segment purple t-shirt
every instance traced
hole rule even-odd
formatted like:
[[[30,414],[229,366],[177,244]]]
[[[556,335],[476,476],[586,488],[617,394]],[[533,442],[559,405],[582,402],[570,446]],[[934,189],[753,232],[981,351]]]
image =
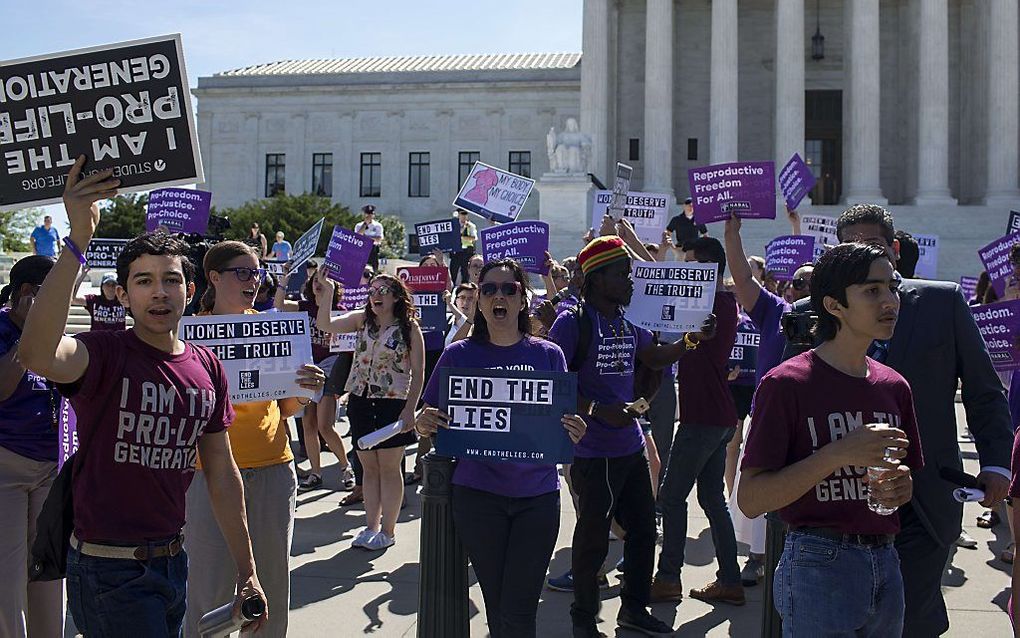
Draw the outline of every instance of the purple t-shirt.
[[[447,346],[436,365],[436,370],[444,367],[538,371],[566,371],[566,363],[561,349],[550,342],[532,337],[526,337],[513,346],[498,346],[469,339],[459,341]],[[512,462],[488,462],[461,458],[454,472],[452,483],[509,497],[531,497],[555,491],[560,487],[555,464],[516,463]],[[434,407],[440,405],[440,374],[433,374],[429,380],[423,395],[424,403]],[[549,427],[563,427],[558,420]]]
[[[653,344],[653,333],[632,324],[621,316],[610,322],[586,302],[583,315],[592,324],[589,350],[578,372],[578,393],[586,398],[607,404],[634,401],[634,374],[638,352]],[[636,418],[629,427],[614,427],[595,418],[586,416],[587,432],[575,447],[575,456],[587,458],[613,458],[634,454],[644,447],[644,437]],[[572,361],[580,335],[577,314],[573,311],[560,313],[549,332],[549,339],[560,346],[567,362]]]
[[[755,396],[755,406],[741,464],[741,469],[779,470],[809,457],[823,447],[868,423],[886,423],[904,430],[910,443],[903,463],[916,473],[924,465],[910,387],[898,371],[868,358],[868,378],[852,377],[830,366],[812,350],[783,362],[763,378]],[[795,501],[780,510],[780,518],[792,527],[818,527],[833,528],[845,533],[872,534],[895,534],[900,530],[897,514],[884,516],[871,512],[867,505],[867,489],[862,480],[868,468],[856,466],[844,466],[820,481]]]
[[[10,451],[33,460],[55,462],[57,458],[58,445],[56,428],[53,419],[54,401],[60,401],[53,391],[47,388],[45,379],[30,371],[26,371],[10,397],[0,403],[0,445]],[[21,330],[10,320],[9,309],[5,308],[0,311],[0,358],[9,353],[21,336]]]
[[[783,335],[780,322],[783,314],[791,310],[791,305],[781,298],[762,288],[754,306],[748,313],[750,318],[758,328],[760,335],[756,373],[756,385],[765,374],[781,362],[786,341]]]
[[[167,538],[179,533],[185,521],[185,495],[194,475],[198,440],[203,434],[220,432],[232,422],[235,413],[230,403],[227,380],[221,362],[206,348],[186,342],[184,352],[176,356],[159,350],[141,341],[132,330],[88,332],[76,336],[88,349],[89,365],[81,380],[59,389],[69,398],[77,416],[77,427],[82,448],[74,469],[73,483],[75,536],[86,542],[131,543]]]

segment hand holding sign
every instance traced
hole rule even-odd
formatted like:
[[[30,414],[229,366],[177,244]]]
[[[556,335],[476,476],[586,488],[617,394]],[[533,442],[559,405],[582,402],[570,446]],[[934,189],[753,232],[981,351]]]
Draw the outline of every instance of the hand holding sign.
[[[296,379],[297,385],[306,390],[316,393],[320,392],[324,387],[326,376],[323,370],[314,364],[304,364],[297,370]]]

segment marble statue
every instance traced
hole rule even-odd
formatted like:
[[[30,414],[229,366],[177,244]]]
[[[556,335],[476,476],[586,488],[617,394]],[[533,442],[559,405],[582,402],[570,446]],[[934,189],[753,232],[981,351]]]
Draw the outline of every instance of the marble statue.
[[[590,171],[591,147],[592,142],[590,136],[580,131],[576,118],[568,118],[566,122],[566,130],[557,133],[555,127],[550,128],[547,137],[547,149],[550,167],[550,172],[562,174],[584,174]]]

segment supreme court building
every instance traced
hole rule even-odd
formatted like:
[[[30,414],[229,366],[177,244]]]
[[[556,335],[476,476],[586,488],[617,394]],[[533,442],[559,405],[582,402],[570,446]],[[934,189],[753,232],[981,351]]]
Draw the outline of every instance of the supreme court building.
[[[981,271],[975,250],[1003,234],[1010,209],[1020,209],[1018,0],[584,0],[582,53],[280,61],[199,78],[197,90],[199,131],[208,187],[218,206],[235,205],[279,190],[320,192],[352,207],[374,202],[382,212],[401,215],[408,224],[446,214],[465,171],[476,159],[540,179],[548,169],[545,139],[551,126],[560,131],[571,116],[592,139],[591,172],[607,184],[618,159],[634,167],[632,190],[670,192],[680,201],[688,194],[687,169],[724,161],[774,159],[780,167],[796,151],[809,162],[819,181],[811,195],[813,213],[836,215],[849,203],[868,201],[888,205],[901,229],[941,236],[939,278],[952,279]],[[781,212],[777,221],[745,223],[748,249],[758,251],[767,240],[789,230]],[[539,192],[533,194],[523,216],[537,217]]]

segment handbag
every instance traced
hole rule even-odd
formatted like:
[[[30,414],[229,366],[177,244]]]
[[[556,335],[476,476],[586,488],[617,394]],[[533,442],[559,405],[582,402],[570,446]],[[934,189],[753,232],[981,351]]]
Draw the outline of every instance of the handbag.
[[[60,580],[65,577],[67,568],[67,558],[70,547],[70,540],[74,526],[74,516],[72,483],[73,469],[82,450],[81,448],[67,459],[51,486],[36,522],[36,534],[31,550],[31,561],[29,567],[29,582]]]

